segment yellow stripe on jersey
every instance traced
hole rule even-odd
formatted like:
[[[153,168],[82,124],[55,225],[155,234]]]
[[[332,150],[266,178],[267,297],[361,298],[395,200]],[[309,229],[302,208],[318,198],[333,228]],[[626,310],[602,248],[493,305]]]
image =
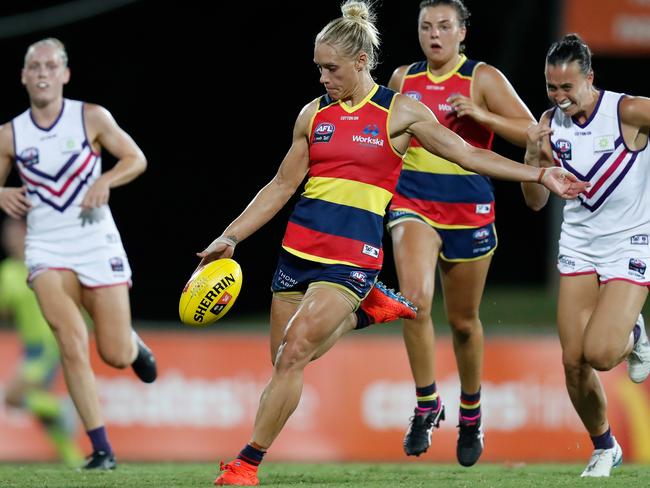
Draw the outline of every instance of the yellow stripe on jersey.
[[[419,147],[409,147],[405,156],[404,155],[403,169],[436,174],[461,175],[474,175],[475,173],[464,169],[460,166],[441,157],[428,152],[426,149]]]
[[[331,259],[326,258],[302,252],[287,246],[282,246],[283,249],[292,254],[300,258],[310,261],[318,262],[326,264],[343,264],[345,265],[359,268],[360,266],[356,264],[349,262]]]
[[[379,88],[379,85],[375,84],[373,88],[363,100],[354,106],[350,106],[343,102],[339,100],[339,104],[343,110],[348,113],[352,113],[361,108],[375,95]],[[384,110],[386,108],[380,107]]]
[[[465,55],[461,55],[459,62],[448,72],[442,75],[438,76],[433,75],[429,70],[428,64],[427,66],[426,75],[432,82],[437,83],[442,83],[450,78],[455,75],[465,79],[471,79],[471,77],[461,75],[458,71],[463,64],[467,59]],[[410,75],[405,75],[402,81],[402,88],[404,80],[416,77],[421,76],[425,73],[421,72]]]
[[[321,200],[337,204],[353,207],[371,212],[380,216],[384,215],[386,206],[392,197],[392,193],[382,188],[372,185],[352,180],[326,177],[311,177],[305,186],[305,190],[302,195],[308,198]]]
[[[477,226],[463,225],[459,225],[441,224],[436,222],[432,220],[420,213],[410,208],[404,208],[396,207],[391,210],[398,211],[403,211],[417,216],[425,222],[431,226],[436,228],[453,230],[456,229],[469,229],[478,228]],[[411,220],[415,220],[412,216],[406,215],[390,221],[387,226],[391,229],[398,224],[405,221]]]
[[[403,160],[405,154],[398,152],[390,140],[390,130],[389,130],[392,113],[393,108],[397,95],[392,98],[388,111],[388,115],[386,119],[386,132],[389,137],[389,143],[390,147],[394,154],[395,154]]]

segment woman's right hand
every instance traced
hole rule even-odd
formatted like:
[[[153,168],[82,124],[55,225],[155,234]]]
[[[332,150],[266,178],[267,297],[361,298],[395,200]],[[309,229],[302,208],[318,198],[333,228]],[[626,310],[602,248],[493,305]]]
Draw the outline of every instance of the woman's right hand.
[[[0,188],[0,208],[9,216],[16,219],[20,219],[24,217],[31,207],[30,201],[26,194],[27,190],[25,186],[21,187],[4,187]]]
[[[237,243],[237,239],[232,236],[221,236],[216,239],[205,249],[196,255],[202,259],[198,267],[200,268],[215,260],[225,258],[229,258],[233,256],[235,247]]]
[[[543,138],[553,133],[553,130],[547,126],[535,123],[530,125],[527,129],[527,136],[526,155],[525,160],[527,165],[528,164],[539,166],[539,161],[542,151]],[[538,164],[534,164],[536,161]]]

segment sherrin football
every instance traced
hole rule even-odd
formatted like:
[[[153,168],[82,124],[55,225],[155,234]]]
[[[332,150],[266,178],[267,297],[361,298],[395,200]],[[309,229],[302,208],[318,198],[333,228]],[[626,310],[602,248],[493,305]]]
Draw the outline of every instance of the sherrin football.
[[[242,273],[241,268],[237,262],[231,259],[220,259],[211,262],[195,271],[185,286],[181,295],[179,305],[179,313],[181,321],[187,325],[200,327],[214,323],[225,315],[234,303],[240,291],[242,283]]]

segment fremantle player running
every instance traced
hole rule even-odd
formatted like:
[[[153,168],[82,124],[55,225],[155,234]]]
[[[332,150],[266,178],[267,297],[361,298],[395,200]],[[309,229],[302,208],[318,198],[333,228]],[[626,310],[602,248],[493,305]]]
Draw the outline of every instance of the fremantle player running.
[[[591,188],[577,199],[566,203],[559,246],[558,268],[561,274],[558,309],[558,330],[563,352],[563,363],[569,396],[593,443],[594,451],[582,477],[605,477],[622,462],[622,452],[609,426],[605,393],[595,370],[608,371],[627,358],[629,378],[636,383],[644,381],[650,372],[650,346],[640,312],[648,294],[650,254],[650,150],[647,143],[650,130],[650,99],[620,94],[593,87],[594,75],[589,47],[577,36],[572,34],[552,45],[547,55],[545,72],[548,96],[555,107],[542,114],[539,125],[530,127],[526,163],[547,168],[559,166],[592,183]],[[524,183],[523,188],[527,204],[534,209],[540,209],[547,201],[548,191],[539,185]]]
[[[560,168],[546,172],[507,160],[489,151],[472,147],[439,123],[429,109],[408,97],[376,84],[370,73],[377,61],[378,33],[373,23],[374,16],[365,2],[347,1],[342,6],[343,16],[329,23],[315,38],[314,60],[327,93],[304,106],[295,124],[292,144],[273,180],[262,189],[245,210],[200,255],[205,263],[219,258],[232,256],[237,242],[247,238],[268,221],[280,210],[308,175],[305,190],[289,221],[282,245],[283,249],[273,283],[274,294],[271,312],[271,342],[275,353],[273,374],[262,395],[251,439],[234,460],[223,466],[216,485],[258,485],[257,469],[265,453],[279,434],[300,400],[304,369],[310,361],[319,357],[344,333],[354,328],[399,317],[414,318],[413,310],[373,284],[381,267],[383,254],[381,247],[383,215],[397,183],[403,155],[415,135],[427,150],[491,176],[518,181],[540,181],[559,194],[575,198],[586,186]],[[386,312],[383,307],[395,305],[396,313]]]
[[[27,51],[21,78],[30,98],[30,108],[0,128],[0,185],[4,183],[14,161],[24,185],[19,188],[0,188],[0,207],[11,217],[20,218],[26,215],[28,227],[24,257],[29,270],[28,280],[35,293],[44,316],[52,329],[59,345],[66,384],[92,444],[93,450],[84,467],[88,469],[114,469],[115,460],[102,419],[94,375],[89,362],[88,333],[80,308],[84,307],[92,317],[99,354],[106,363],[117,368],[132,367],[141,380],[148,383],[155,380],[157,372],[153,355],[132,329],[128,291],[131,278],[130,267],[108,205],[110,189],[128,183],[145,170],[147,161],[138,146],[116,123],[107,110],[99,106],[63,98],[63,88],[70,76],[64,45],[56,39],[48,38],[32,44]],[[103,147],[119,160],[112,169],[102,174],[100,153]]]

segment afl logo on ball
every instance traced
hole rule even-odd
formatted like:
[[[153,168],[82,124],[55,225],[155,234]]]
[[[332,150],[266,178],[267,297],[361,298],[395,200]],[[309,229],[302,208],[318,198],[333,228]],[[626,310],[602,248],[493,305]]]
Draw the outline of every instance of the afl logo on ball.
[[[335,130],[334,124],[327,122],[321,122],[314,131],[314,135],[311,143],[329,142],[332,137]]]

